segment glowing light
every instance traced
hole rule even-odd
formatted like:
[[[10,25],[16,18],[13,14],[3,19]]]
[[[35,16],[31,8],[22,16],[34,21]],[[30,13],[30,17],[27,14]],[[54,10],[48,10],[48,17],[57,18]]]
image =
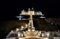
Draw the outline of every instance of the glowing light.
[[[42,33],[42,37],[44,37],[44,33]]]
[[[45,38],[43,39],[47,39],[49,38]]]
[[[31,31],[36,31],[34,29]]]
[[[10,33],[13,33],[14,31],[12,29]]]
[[[22,16],[18,16],[16,17],[20,19],[18,20],[22,20],[23,17]]]
[[[46,35],[47,35],[48,38],[49,36],[49,32],[48,31]]]
[[[16,31],[19,31],[18,27],[17,29],[16,27]]]
[[[20,33],[18,31],[18,37],[20,37]]]
[[[30,31],[30,29],[27,30]]]
[[[41,16],[40,18],[46,18],[42,16]]]
[[[25,27],[21,26],[21,30],[25,29],[23,28]]]
[[[42,12],[38,11],[40,12],[37,12],[37,15],[42,15]]]

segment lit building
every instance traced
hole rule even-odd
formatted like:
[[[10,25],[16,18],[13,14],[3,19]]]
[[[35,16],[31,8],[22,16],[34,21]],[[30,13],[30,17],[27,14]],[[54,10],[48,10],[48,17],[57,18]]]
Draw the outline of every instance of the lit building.
[[[29,20],[29,23],[24,25],[27,25],[25,27],[21,26],[21,28],[16,28],[16,30],[12,30],[6,37],[6,39],[55,39],[54,34],[55,33],[48,31],[50,32],[44,31],[37,31],[39,30],[36,31],[34,26],[33,23],[33,15],[39,15],[40,17],[38,18],[45,18],[43,14],[41,14],[43,13],[39,11],[37,12],[36,12],[32,10],[28,9],[28,11],[27,12],[23,10],[22,11],[20,15],[21,16],[16,16],[20,19],[19,20],[23,20],[23,19],[22,16],[25,15],[23,16],[28,15],[30,16],[28,20]],[[25,29],[27,28],[27,30],[25,32],[24,29]],[[22,18],[22,19],[21,19],[21,18]]]

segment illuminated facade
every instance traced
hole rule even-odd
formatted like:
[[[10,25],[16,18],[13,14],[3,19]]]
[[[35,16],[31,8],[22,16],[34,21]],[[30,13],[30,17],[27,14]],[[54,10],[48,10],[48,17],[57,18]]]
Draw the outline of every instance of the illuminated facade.
[[[13,29],[6,37],[6,39],[53,39],[54,35],[55,34],[50,35],[51,33],[55,33],[54,32],[50,32],[42,31],[35,30],[35,28],[33,24],[33,15],[39,15],[41,19],[42,18],[45,18],[43,14],[41,14],[43,13],[39,11],[37,12],[36,12],[32,10],[28,9],[28,11],[27,12],[23,10],[22,11],[19,17],[18,15],[17,18],[19,18],[19,20],[24,20],[20,18],[24,18],[22,16],[30,15],[28,16],[30,16],[28,20],[29,20],[29,23],[24,25],[26,26],[25,27],[21,26],[21,28],[15,28],[17,29],[13,31]],[[27,28],[27,30],[23,30],[26,29]]]

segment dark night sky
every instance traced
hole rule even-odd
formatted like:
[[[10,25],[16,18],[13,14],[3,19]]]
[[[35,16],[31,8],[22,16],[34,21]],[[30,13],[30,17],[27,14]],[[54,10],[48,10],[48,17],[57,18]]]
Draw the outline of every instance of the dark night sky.
[[[7,19],[8,20],[13,19],[14,21],[16,14],[17,16],[22,9],[26,9],[34,7],[35,10],[39,10],[43,12],[44,13],[46,17],[51,17],[49,18],[54,17],[60,17],[59,15],[60,11],[60,5],[59,7],[60,4],[58,0],[14,0],[16,1],[10,0],[1,0],[0,3],[0,17],[1,19],[0,20],[6,20]]]

